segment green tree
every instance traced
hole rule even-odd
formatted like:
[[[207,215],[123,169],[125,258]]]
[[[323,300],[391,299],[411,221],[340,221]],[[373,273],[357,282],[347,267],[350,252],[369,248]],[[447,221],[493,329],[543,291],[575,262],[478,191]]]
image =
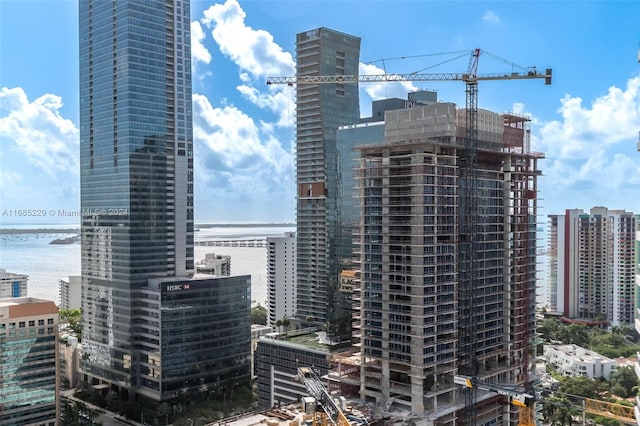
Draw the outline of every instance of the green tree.
[[[87,424],[83,419],[88,419],[92,425],[98,426],[102,424],[96,421],[101,413],[98,410],[81,401],[70,400],[66,398],[62,398],[61,403],[61,410],[62,424],[66,426],[77,426]]]
[[[259,304],[258,305],[252,308],[251,311],[251,323],[253,324],[266,325],[267,323],[267,309]]]
[[[601,394],[608,390],[608,385],[604,382],[584,377],[561,377],[559,389],[562,393],[585,397],[588,398],[598,399]]]
[[[538,329],[542,336],[545,341],[556,340],[560,340],[560,331],[562,326],[558,320],[554,318],[549,318],[544,320],[542,324]]]
[[[69,425],[75,425],[80,423],[80,413],[75,405],[74,401],[70,400],[66,398],[61,398],[61,410],[62,424],[66,426]]]
[[[590,339],[590,348],[594,351],[604,356],[611,358],[626,357],[634,355],[636,352],[640,351],[640,346],[632,344],[626,340],[624,335],[619,332],[613,332],[609,333],[594,333]],[[619,329],[623,331],[625,329]]]
[[[281,330],[281,328],[283,324],[282,320],[277,320],[276,323],[276,328],[277,326],[279,333]]]
[[[633,388],[638,385],[638,379],[633,367],[622,367],[616,369],[611,376],[610,380],[611,386],[611,392],[624,398],[629,397],[633,392]]]
[[[82,332],[81,322],[82,318],[82,312],[80,308],[74,309],[59,309],[59,317],[62,322],[68,324],[69,328],[81,342]]]
[[[590,340],[589,332],[587,326],[578,324],[571,324],[563,329],[563,337],[562,341],[566,344],[574,344],[583,347],[588,347]]]
[[[284,328],[286,334],[288,331],[288,329],[290,325],[290,320],[286,317],[285,316],[282,320],[282,325]]]
[[[559,425],[563,426],[568,425],[572,425],[574,418],[581,415],[582,410],[567,399],[563,397],[550,397],[544,404],[550,404],[554,406],[550,413],[549,417],[545,419],[554,425]]]

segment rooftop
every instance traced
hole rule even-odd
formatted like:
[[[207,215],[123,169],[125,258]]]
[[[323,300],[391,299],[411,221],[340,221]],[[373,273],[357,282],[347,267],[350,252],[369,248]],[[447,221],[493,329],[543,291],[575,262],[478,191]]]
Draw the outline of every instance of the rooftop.
[[[573,358],[580,360],[580,361],[593,362],[597,359],[603,362],[609,362],[613,360],[595,352],[573,344],[567,345],[551,345],[545,346],[562,353]]]
[[[8,272],[4,269],[0,267],[0,279],[11,278],[28,278],[28,275],[24,274],[20,274]]]
[[[283,337],[283,340],[289,342],[303,345],[314,348],[325,349],[329,350],[332,346],[327,343],[322,343],[319,338],[318,333],[310,333],[304,334],[290,336],[288,335]]]
[[[58,309],[53,301],[29,297],[19,297],[17,298],[6,298],[0,299],[0,318],[15,318],[39,315],[54,314],[58,314]]]

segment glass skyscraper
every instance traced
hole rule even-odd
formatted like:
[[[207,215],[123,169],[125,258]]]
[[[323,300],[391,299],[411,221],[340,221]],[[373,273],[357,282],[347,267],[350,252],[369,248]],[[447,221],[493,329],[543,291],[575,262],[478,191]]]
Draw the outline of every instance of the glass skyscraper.
[[[360,117],[358,90],[358,84],[333,83],[328,84],[298,85],[296,94],[297,116],[296,132],[297,140],[297,270],[298,289],[297,316],[303,319],[311,318],[319,322],[336,321],[335,313],[338,278],[340,267],[335,251],[337,235],[337,158],[336,133],[339,126],[357,123]],[[320,28],[297,34],[296,45],[297,62],[295,71],[298,76],[358,74],[360,38],[325,28]],[[346,323],[350,323],[350,318],[346,318]]]
[[[92,384],[105,383],[125,394],[139,386],[140,360],[145,350],[144,342],[158,337],[146,335],[144,331],[153,328],[144,304],[135,301],[150,278],[193,276],[193,150],[191,101],[190,10],[189,0],[104,1],[100,0],[84,0],[79,3],[80,57],[80,104],[82,247],[83,370]]]

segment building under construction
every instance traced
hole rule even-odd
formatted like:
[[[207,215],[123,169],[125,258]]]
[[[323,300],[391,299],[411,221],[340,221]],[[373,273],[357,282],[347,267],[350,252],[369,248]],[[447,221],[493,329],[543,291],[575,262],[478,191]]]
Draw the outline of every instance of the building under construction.
[[[530,151],[528,118],[479,110],[477,116],[477,146],[472,174],[462,172],[469,157],[465,142],[466,114],[450,102],[385,112],[385,144],[361,145],[356,167],[361,213],[359,236],[359,275],[354,293],[354,335],[359,341],[359,398],[390,410],[404,410],[427,424],[442,425],[465,424],[470,409],[477,424],[517,424],[518,412],[496,393],[476,393],[471,404],[453,378],[461,374],[470,375],[483,382],[528,389],[534,380],[534,348],[536,285],[536,230],[538,161],[544,155]],[[470,246],[473,252],[470,287],[463,288],[459,270]],[[355,370],[341,363],[340,371],[331,373],[333,382],[339,384],[342,371],[346,387]],[[463,207],[471,198],[474,204],[472,216]]]

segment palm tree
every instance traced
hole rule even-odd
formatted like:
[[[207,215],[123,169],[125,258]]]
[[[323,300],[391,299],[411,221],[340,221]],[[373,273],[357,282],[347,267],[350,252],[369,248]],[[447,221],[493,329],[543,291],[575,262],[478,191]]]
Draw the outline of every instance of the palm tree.
[[[279,332],[283,324],[283,321],[282,320],[278,320],[276,321],[276,325],[278,329]]]
[[[555,412],[557,411],[557,406],[554,404],[546,400],[542,400],[543,404],[542,413],[544,420],[548,422],[549,421],[555,416]]]
[[[282,323],[282,325],[285,329],[285,335],[288,331],[288,328],[290,324],[290,320],[286,317],[284,317],[281,323]]]
[[[547,402],[556,406],[549,420],[553,425],[570,426],[573,424],[573,419],[581,414],[581,410],[570,401],[563,397],[551,397]]]
[[[62,416],[64,423],[69,425],[78,424],[80,420],[80,416],[76,406],[74,402],[66,398],[61,399]]]

